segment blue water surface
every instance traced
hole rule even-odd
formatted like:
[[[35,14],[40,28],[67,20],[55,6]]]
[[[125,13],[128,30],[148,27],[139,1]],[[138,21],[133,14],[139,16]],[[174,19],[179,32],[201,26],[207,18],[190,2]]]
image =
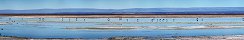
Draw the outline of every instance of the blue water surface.
[[[64,29],[62,28],[71,27],[95,27],[114,26],[140,26],[163,26],[161,27],[168,26],[205,26],[209,24],[165,24],[157,23],[153,24],[149,23],[140,24],[134,23],[127,24],[126,22],[168,22],[244,22],[242,18],[21,18],[5,17],[1,17],[0,20],[0,22],[5,23],[9,23],[11,24],[1,25],[0,26],[1,30],[0,31],[1,36],[13,36],[31,38],[80,38],[89,39],[102,38],[106,38],[122,36],[139,36],[158,37],[162,37],[181,36],[214,36],[231,35],[235,35],[244,34],[244,28],[223,29],[201,29],[183,30],[163,30],[145,29],[126,30],[72,30]],[[239,26],[244,24],[213,24],[211,25],[230,26],[234,26],[238,25]],[[112,24],[108,23],[104,24],[103,22],[124,22],[126,23]],[[50,22],[52,21],[57,21],[55,22]],[[95,22],[99,22],[100,23],[95,23]]]

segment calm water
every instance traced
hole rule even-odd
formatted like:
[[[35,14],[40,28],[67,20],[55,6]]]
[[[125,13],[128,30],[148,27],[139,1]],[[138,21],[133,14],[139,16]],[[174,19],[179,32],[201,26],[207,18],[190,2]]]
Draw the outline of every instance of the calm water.
[[[115,26],[158,26],[163,26],[161,27],[168,26],[206,26],[211,24],[167,24],[167,22],[244,22],[243,19],[244,18],[18,18],[4,17],[0,17],[0,22],[7,22],[11,24],[1,25],[0,26],[1,30],[0,31],[1,36],[15,36],[19,37],[36,38],[83,38],[88,39],[101,38],[105,38],[121,36],[139,36],[158,37],[162,37],[181,36],[214,36],[229,35],[233,35],[244,34],[244,28],[226,29],[203,29],[185,30],[164,30],[146,29],[127,30],[73,30],[63,29],[61,28],[72,27],[96,27]],[[212,24],[210,25],[225,26],[244,26],[243,24]],[[120,23],[111,23],[113,22],[122,22]],[[142,23],[144,22],[152,22],[150,23]],[[160,23],[155,23],[158,22]]]

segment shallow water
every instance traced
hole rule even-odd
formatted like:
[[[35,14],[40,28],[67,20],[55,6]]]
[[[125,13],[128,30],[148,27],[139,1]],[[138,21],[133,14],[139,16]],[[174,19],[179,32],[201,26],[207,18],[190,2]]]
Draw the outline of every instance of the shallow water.
[[[243,26],[243,24],[192,24],[194,23],[190,24],[184,23],[186,24],[179,24],[173,22],[197,22],[195,23],[202,22],[244,22],[243,19],[244,18],[21,18],[5,17],[1,17],[0,20],[1,24],[3,21],[4,23],[8,22],[10,24],[0,25],[0,27],[2,30],[0,30],[1,36],[15,36],[19,37],[36,38],[83,38],[87,39],[102,38],[106,38],[122,36],[138,36],[157,37],[162,37],[181,36],[216,36],[229,35],[233,35],[244,34],[244,28],[223,29],[203,29],[183,30],[166,30],[148,29],[144,29],[124,30],[74,30],[64,29],[62,28],[73,27],[97,27],[116,26],[121,26],[119,27],[128,26],[135,26],[139,27],[150,26],[157,26],[161,27],[170,26],[175,26],[179,27],[184,26],[210,26],[208,25],[217,26]],[[168,22],[172,22],[171,24]]]

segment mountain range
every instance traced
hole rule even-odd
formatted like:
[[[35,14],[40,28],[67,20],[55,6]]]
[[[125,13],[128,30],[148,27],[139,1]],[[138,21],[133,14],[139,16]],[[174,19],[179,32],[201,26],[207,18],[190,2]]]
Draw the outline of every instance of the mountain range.
[[[0,14],[244,14],[244,7],[193,7],[191,8],[138,8],[122,9],[101,9],[85,8],[72,8],[56,9],[39,9],[23,10],[0,10]]]

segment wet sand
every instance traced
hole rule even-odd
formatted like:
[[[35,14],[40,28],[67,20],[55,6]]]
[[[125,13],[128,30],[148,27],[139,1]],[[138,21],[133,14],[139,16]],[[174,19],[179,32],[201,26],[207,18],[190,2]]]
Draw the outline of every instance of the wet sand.
[[[10,23],[3,22],[0,22],[0,25],[5,25]]]
[[[113,26],[107,26],[105,27],[75,27],[71,28],[73,27],[67,28],[63,28],[61,29],[75,30],[127,30],[131,29],[129,30],[136,29],[145,29],[158,30],[186,30],[199,29],[225,29],[238,28],[244,28],[244,26],[184,26],[186,27],[182,26],[178,26],[172,27],[168,26],[167,28],[167,26],[163,27],[159,26],[154,26],[140,27],[139,26],[135,27],[131,26],[132,27],[126,26],[128,27]]]
[[[158,38],[148,39],[151,40],[244,40],[244,35],[227,35],[223,36],[176,36],[172,38]],[[135,39],[140,40],[148,40],[147,37],[113,37],[109,39],[114,40],[137,40]]]
[[[224,18],[235,17],[239,17],[243,18],[244,16],[244,15],[0,15],[1,16],[16,17],[31,18]]]

